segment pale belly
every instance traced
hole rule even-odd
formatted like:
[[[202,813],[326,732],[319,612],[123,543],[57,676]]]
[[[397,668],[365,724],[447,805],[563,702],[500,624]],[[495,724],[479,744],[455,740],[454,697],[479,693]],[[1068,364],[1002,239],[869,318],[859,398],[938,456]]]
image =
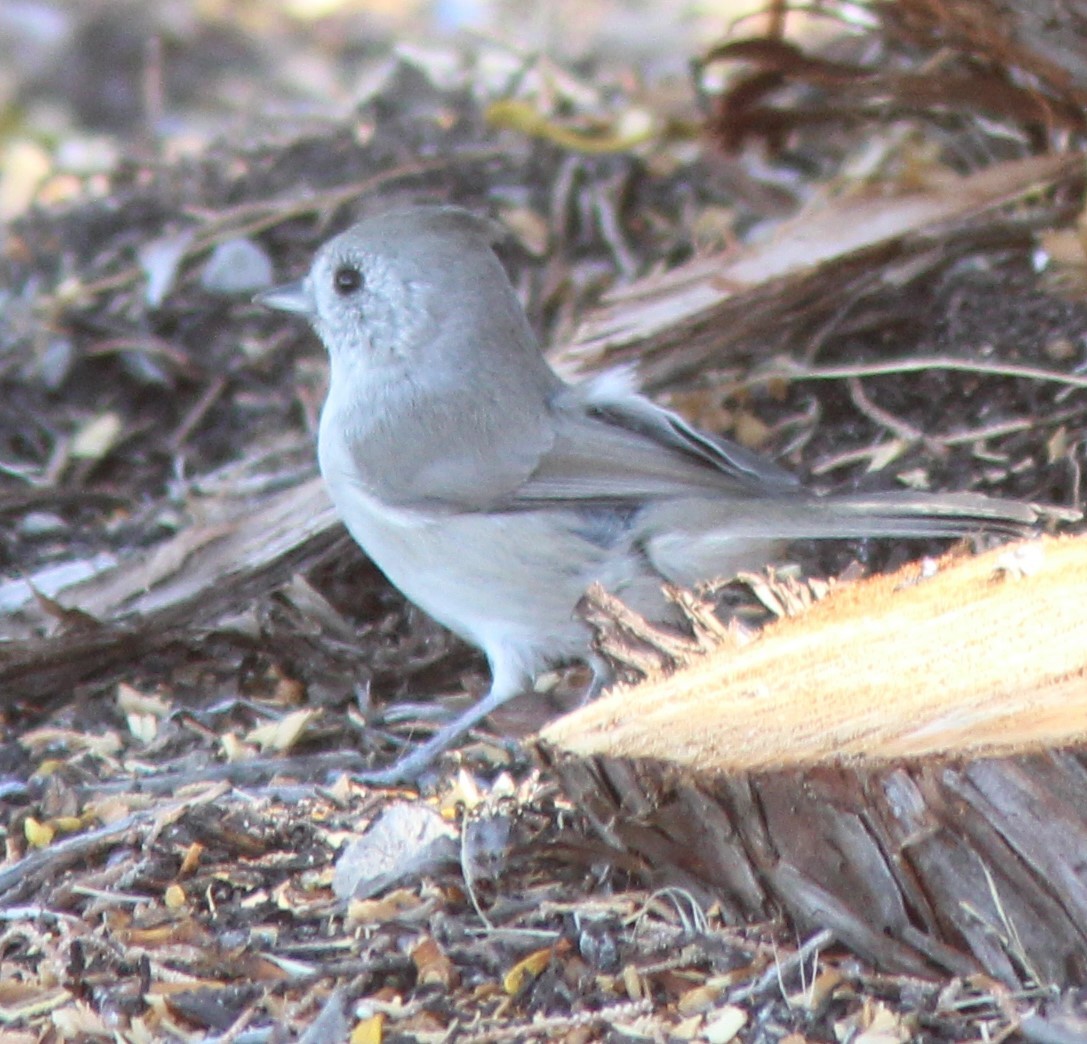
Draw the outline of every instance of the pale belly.
[[[583,658],[588,654],[588,630],[575,614],[575,605],[596,579],[618,593],[644,583],[659,600],[659,579],[645,575],[636,555],[625,547],[600,547],[584,537],[576,512],[531,512],[428,515],[382,506],[357,488],[332,490],[332,498],[351,535],[380,569],[405,596],[459,636],[484,650],[491,661],[514,659],[528,676],[550,663]]]

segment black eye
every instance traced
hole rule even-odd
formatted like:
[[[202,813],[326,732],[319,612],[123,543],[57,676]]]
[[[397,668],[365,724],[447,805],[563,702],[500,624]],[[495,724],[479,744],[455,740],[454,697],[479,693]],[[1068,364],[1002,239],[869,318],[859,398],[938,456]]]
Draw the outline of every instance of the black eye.
[[[352,266],[343,266],[334,271],[333,282],[336,292],[344,296],[353,293],[361,287],[363,281],[362,276],[358,269]]]

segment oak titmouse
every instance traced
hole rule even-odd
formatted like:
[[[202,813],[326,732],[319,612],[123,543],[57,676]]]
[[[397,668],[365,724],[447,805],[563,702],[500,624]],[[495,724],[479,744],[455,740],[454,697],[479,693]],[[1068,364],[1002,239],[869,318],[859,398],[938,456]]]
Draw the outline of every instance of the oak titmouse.
[[[259,294],[262,304],[306,316],[327,348],[331,365],[329,390],[320,419],[318,455],[329,493],[351,534],[396,587],[441,623],[484,651],[492,671],[492,690],[472,710],[380,779],[407,778],[495,707],[526,688],[544,666],[570,660],[591,660],[588,629],[574,614],[575,605],[595,580],[650,619],[667,619],[671,607],[660,591],[663,579],[681,586],[762,566],[790,538],[955,536],[980,528],[1020,529],[1036,520],[1032,506],[969,494],[815,495],[779,467],[722,438],[698,430],[637,393],[628,375],[614,372],[574,385],[563,382],[545,361],[513,288],[491,247],[497,225],[455,207],[419,207],[368,218],[323,245],[304,280]]]

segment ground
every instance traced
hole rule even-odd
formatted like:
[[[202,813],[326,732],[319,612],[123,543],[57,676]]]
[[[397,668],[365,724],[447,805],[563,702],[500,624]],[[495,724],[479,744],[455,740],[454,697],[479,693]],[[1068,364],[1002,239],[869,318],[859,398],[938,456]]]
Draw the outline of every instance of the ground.
[[[971,172],[986,159],[1039,151],[1036,142],[955,129],[904,141],[900,125],[815,127],[732,155],[708,132],[683,60],[610,41],[615,53],[530,54],[498,39],[409,34],[396,42],[366,5],[307,24],[252,6],[79,7],[40,3],[25,22],[0,20],[16,60],[5,83],[0,238],[0,570],[0,818],[7,848],[0,869],[0,1012],[6,1039],[127,1039],[445,1039],[994,1040],[1075,1019],[1078,1000],[1041,982],[1021,992],[982,976],[916,980],[868,968],[823,933],[800,934],[777,918],[737,925],[711,896],[652,884],[641,866],[609,849],[530,751],[501,737],[528,734],[578,692],[575,673],[475,734],[413,789],[375,791],[352,778],[430,732],[434,707],[458,705],[487,684],[483,661],[403,602],[338,527],[290,512],[314,475],[313,440],[326,370],[313,335],[250,303],[262,280],[299,276],[317,244],[360,213],[410,200],[453,202],[499,217],[512,233],[500,250],[540,337],[561,360],[604,294],[707,252],[738,250],[814,197]],[[806,283],[735,342],[729,329],[699,330],[713,364],[654,368],[653,392],[697,421],[774,456],[822,487],[974,489],[1063,505],[1078,501],[1085,411],[1075,386],[1006,373],[1008,365],[1077,376],[1087,340],[1077,267],[1042,236],[1075,220],[1083,187],[1075,174],[982,220],[829,269],[829,284]],[[824,368],[908,357],[997,359],[989,373],[924,372],[814,382],[750,379],[780,355]],[[807,570],[824,575],[893,565],[929,548],[858,544],[794,552]],[[876,173],[840,173],[872,152],[884,155]],[[248,519],[259,520],[250,543],[221,544]]]

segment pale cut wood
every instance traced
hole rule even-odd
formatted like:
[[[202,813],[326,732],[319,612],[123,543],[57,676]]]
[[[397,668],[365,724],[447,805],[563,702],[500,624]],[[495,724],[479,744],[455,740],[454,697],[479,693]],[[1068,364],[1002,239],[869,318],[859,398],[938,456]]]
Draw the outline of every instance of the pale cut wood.
[[[668,678],[609,695],[553,723],[541,733],[547,743],[577,756],[654,759],[709,773],[747,772],[846,761],[877,765],[908,758],[1017,754],[1077,743],[1087,737],[1087,538],[1048,538],[999,549],[974,558],[945,557],[928,577],[922,564],[838,590],[804,615],[772,625],[749,647],[719,651]]]
[[[204,505],[205,516],[148,551],[135,554],[104,574],[61,591],[50,605],[43,602],[19,612],[19,635],[7,634],[0,645],[0,702],[10,698],[47,699],[86,678],[123,666],[169,640],[173,629],[191,632],[240,613],[255,599],[318,563],[338,541],[342,528],[320,478],[314,477],[293,487],[261,497],[216,497]],[[58,613],[84,616],[81,626],[57,627],[53,618]]]
[[[340,525],[321,479],[317,476],[255,502],[242,498],[222,498],[224,503],[142,556],[134,557],[111,572],[66,590],[60,598],[66,608],[77,609],[103,621],[136,614],[145,617],[184,605],[192,608],[214,602],[223,591],[236,591],[250,578],[312,552],[312,543]],[[279,576],[286,578],[291,572],[280,567]]]

